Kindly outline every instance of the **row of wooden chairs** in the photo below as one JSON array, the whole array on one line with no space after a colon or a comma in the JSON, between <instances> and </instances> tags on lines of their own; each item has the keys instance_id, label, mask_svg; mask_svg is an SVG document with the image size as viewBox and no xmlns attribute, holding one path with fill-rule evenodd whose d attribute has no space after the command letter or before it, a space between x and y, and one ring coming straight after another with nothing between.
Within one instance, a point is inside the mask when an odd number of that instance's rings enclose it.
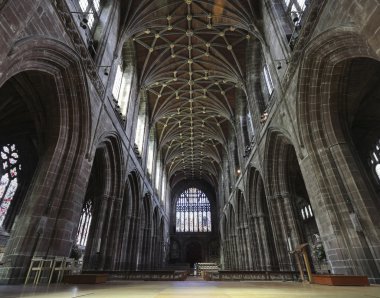
<instances>
[{"instance_id":1,"label":"row of wooden chairs","mask_svg":"<svg viewBox=\"0 0 380 298\"><path fill-rule=\"evenodd\" d=\"M53 280L54 275L56 272L56 277L55 282L61 282L64 274L71 273L74 267L74 259L65 257L57 256L59 257L33 257L25 280L25 284L27 284L30 278L33 277L33 284L37 285L39 282L44 272L48 272L49 276L48 283L49 285ZM32 275L34 271L34 276Z\"/></svg>"}]
</instances>

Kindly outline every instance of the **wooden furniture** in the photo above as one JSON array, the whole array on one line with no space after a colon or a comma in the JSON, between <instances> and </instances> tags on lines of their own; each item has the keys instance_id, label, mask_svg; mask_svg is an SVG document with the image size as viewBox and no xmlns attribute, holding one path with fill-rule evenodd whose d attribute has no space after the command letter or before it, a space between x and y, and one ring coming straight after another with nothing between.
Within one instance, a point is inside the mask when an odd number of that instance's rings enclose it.
<instances>
[{"instance_id":1,"label":"wooden furniture","mask_svg":"<svg viewBox=\"0 0 380 298\"><path fill-rule=\"evenodd\" d=\"M62 282L64 283L75 284L94 284L105 283L108 279L108 274L77 274L73 275L67 275L63 276Z\"/></svg>"},{"instance_id":2,"label":"wooden furniture","mask_svg":"<svg viewBox=\"0 0 380 298\"><path fill-rule=\"evenodd\" d=\"M205 271L202 277L206 280L220 281L235 280L233 281L240 280L253 280L268 281L279 280L283 281L285 280L290 281L294 281L298 279L298 275L296 271L249 271L241 270L243 271L235 270L221 270L216 272L214 271Z\"/></svg>"},{"instance_id":3,"label":"wooden furniture","mask_svg":"<svg viewBox=\"0 0 380 298\"><path fill-rule=\"evenodd\" d=\"M199 275L203 276L205 271L210 272L216 272L220 269L218 265L215 263L197 263L196 265L196 269L197 275Z\"/></svg>"},{"instance_id":4,"label":"wooden furniture","mask_svg":"<svg viewBox=\"0 0 380 298\"><path fill-rule=\"evenodd\" d=\"M66 273L71 273L73 269L74 261L75 260L71 258L61 257L55 257L54 259L53 266L52 266L48 283L50 284L53 279L54 272L55 273L57 273L56 282L61 282L63 277Z\"/></svg>"},{"instance_id":5,"label":"wooden furniture","mask_svg":"<svg viewBox=\"0 0 380 298\"><path fill-rule=\"evenodd\" d=\"M34 272L34 275L33 284L37 285L39 283L41 276L42 272L50 272L52 268L53 262L53 258L35 257L33 257L31 261L27 275L24 284L27 284L33 272Z\"/></svg>"},{"instance_id":6,"label":"wooden furniture","mask_svg":"<svg viewBox=\"0 0 380 298\"><path fill-rule=\"evenodd\" d=\"M343 275L317 275L313 274L313 283L323 285L344 286L369 286L368 276Z\"/></svg>"},{"instance_id":7,"label":"wooden furniture","mask_svg":"<svg viewBox=\"0 0 380 298\"><path fill-rule=\"evenodd\" d=\"M308 274L309 282L312 283L312 278L313 278L311 270L311 267L308 255L307 249L306 247L310 244L306 243L302 243L304 244L297 245L297 246L294 251L292 251L289 253L294 254L296 261L297 266L300 273L300 277L303 282L305 282L303 271L300 258L302 257L303 258L307 273Z\"/></svg>"},{"instance_id":8,"label":"wooden furniture","mask_svg":"<svg viewBox=\"0 0 380 298\"><path fill-rule=\"evenodd\" d=\"M157 281L181 281L186 280L188 273L187 271L167 270L143 270L139 271L95 271L97 272L91 271L83 271L81 275L94 274L106 274L114 280L134 280Z\"/></svg>"}]
</instances>

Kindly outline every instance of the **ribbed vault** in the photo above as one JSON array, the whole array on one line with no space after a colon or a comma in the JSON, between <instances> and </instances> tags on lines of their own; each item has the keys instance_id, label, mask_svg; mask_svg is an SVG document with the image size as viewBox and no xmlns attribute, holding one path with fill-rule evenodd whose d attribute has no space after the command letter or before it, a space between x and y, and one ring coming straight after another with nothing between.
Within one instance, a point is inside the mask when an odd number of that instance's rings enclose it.
<instances>
[{"instance_id":1,"label":"ribbed vault","mask_svg":"<svg viewBox=\"0 0 380 298\"><path fill-rule=\"evenodd\" d=\"M247 42L251 37L260 40L257 28L254 24L257 1L245 0L239 1L170 0L165 1L153 0L135 0L131 6L126 35L131 37L135 45L139 83L149 104L151 125L156 127L158 146L172 185L184 179L205 179L214 186L218 178L223 153L231 136L235 115L235 100L237 88L245 91L245 63Z\"/></svg>"}]
</instances>

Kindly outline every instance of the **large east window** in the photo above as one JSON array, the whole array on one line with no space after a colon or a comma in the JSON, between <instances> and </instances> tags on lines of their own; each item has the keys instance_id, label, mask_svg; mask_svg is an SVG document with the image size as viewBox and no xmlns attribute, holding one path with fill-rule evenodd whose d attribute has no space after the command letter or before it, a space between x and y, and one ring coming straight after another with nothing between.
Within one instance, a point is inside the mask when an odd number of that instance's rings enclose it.
<instances>
[{"instance_id":1,"label":"large east window","mask_svg":"<svg viewBox=\"0 0 380 298\"><path fill-rule=\"evenodd\" d=\"M196 188L189 188L182 193L178 199L176 205L176 232L211 232L211 210L209 201L207 197L203 192Z\"/></svg>"},{"instance_id":2,"label":"large east window","mask_svg":"<svg viewBox=\"0 0 380 298\"><path fill-rule=\"evenodd\" d=\"M15 144L8 144L1 147L1 156L2 164L1 169L0 192L0 227L2 226L6 217L9 208L11 204L17 189L19 183L18 179L18 175L21 170L21 165L19 161L19 154Z\"/></svg>"}]
</instances>

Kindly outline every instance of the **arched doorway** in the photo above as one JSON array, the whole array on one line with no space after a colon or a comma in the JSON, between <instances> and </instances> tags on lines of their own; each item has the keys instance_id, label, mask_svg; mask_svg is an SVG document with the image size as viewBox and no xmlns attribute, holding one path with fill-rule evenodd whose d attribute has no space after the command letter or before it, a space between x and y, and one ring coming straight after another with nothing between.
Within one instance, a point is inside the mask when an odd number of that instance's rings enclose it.
<instances>
[{"instance_id":1,"label":"arched doorway","mask_svg":"<svg viewBox=\"0 0 380 298\"><path fill-rule=\"evenodd\" d=\"M96 150L86 193L78 226L77 239L77 243L85 253L84 258L84 268L88 270L98 269L99 270L113 270L120 261L116 259L120 228L120 218L121 200L119 200L121 187L121 176L122 172L120 166L122 163L117 139L112 137L108 137L101 142Z\"/></svg>"},{"instance_id":2,"label":"arched doorway","mask_svg":"<svg viewBox=\"0 0 380 298\"><path fill-rule=\"evenodd\" d=\"M45 81L53 84L51 77L40 72L28 71L19 74L9 79L0 89L1 110L0 123L0 158L1 162L0 175L0 248L5 248L7 243L14 223L22 205L40 157L38 153L43 151L43 145L44 131L38 129L42 123L38 122L48 121L43 115L43 107L44 103L40 99L37 91L39 87L39 78L44 78ZM39 90L40 96L47 96L49 94ZM54 88L51 88L50 92L54 93Z\"/></svg>"},{"instance_id":3,"label":"arched doorway","mask_svg":"<svg viewBox=\"0 0 380 298\"><path fill-rule=\"evenodd\" d=\"M193 242L188 243L186 247L186 262L190 264L191 268L194 268L194 264L200 262L202 262L203 258L202 247L200 243L198 242L193 241Z\"/></svg>"},{"instance_id":4,"label":"arched doorway","mask_svg":"<svg viewBox=\"0 0 380 298\"><path fill-rule=\"evenodd\" d=\"M270 132L269 140L267 144L268 151L266 152L267 164L267 171L266 175L269 196L268 205L271 215L271 220L273 224L273 231L280 270L296 270L297 266L292 254L298 245L307 243L310 261L314 270L328 270L325 266L321 267L320 263L327 263L322 253L318 259L314 253L317 244L320 248L321 252L325 251L322 242L316 243L316 239L320 239L320 234L314 214L313 207L317 207L315 202L310 201L303 174L297 156L296 151L289 138L282 132L274 130Z\"/></svg>"}]
</instances>

